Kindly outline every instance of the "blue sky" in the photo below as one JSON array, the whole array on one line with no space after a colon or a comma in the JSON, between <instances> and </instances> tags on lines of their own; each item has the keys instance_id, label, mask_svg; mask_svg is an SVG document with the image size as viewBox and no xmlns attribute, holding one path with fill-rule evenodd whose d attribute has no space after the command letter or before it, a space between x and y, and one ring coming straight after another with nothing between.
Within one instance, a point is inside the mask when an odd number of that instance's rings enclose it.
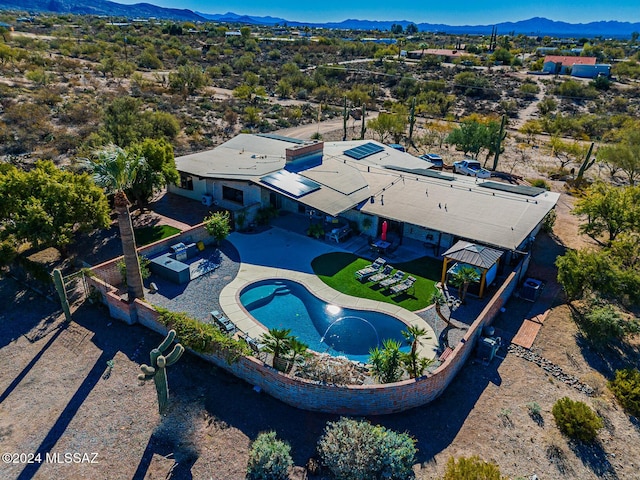
<instances>
[{"instance_id":1,"label":"blue sky","mask_svg":"<svg viewBox=\"0 0 640 480\"><path fill-rule=\"evenodd\" d=\"M263 0L246 0L241 2L197 0L114 0L120 3L132 4L146 1L163 7L184 8L205 13L225 13L230 11L239 14L280 17L292 21L324 22L329 21L339 21L349 18L373 20L406 20L415 22L442 23L453 25L467 25L490 24L506 21L516 21L538 16L573 23L585 23L602 20L614 20L640 22L640 2L636 0L567 0L495 0L491 2L476 0L459 0L455 2L426 2L418 0L368 0L364 2L347 2L343 0L322 0L314 2L295 0L280 0L272 4Z\"/></svg>"}]
</instances>

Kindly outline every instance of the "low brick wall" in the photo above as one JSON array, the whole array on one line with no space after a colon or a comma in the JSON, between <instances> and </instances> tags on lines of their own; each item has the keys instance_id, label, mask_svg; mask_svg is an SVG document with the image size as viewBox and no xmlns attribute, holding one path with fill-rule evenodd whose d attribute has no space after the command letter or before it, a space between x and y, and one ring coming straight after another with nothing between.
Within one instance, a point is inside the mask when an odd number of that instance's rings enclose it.
<instances>
[{"instance_id":1,"label":"low brick wall","mask_svg":"<svg viewBox=\"0 0 640 480\"><path fill-rule=\"evenodd\" d=\"M199 224L178 234L160 240L151 244L138 248L139 255L151 258L160 254L168 252L171 246L180 242L187 244L202 241L206 246L215 242L214 238L210 236L204 227L204 224ZM121 256L90 268L94 274L110 285L116 286L121 284L122 280L117 264L123 257Z\"/></svg>"},{"instance_id":2,"label":"low brick wall","mask_svg":"<svg viewBox=\"0 0 640 480\"><path fill-rule=\"evenodd\" d=\"M396 413L426 404L441 395L471 355L476 341L482 333L482 327L490 324L516 288L523 263L512 272L473 323L464 337L444 363L430 374L419 378L390 384L341 386L322 384L285 375L253 357L243 357L231 365L221 355L192 353L248 382L274 397L292 406L307 410L338 414L373 415ZM158 313L149 305L139 300L130 305L120 300L106 284L99 279L91 278L89 282L101 291L113 317L132 323L138 322L150 329L164 335L167 328L158 321Z\"/></svg>"}]
</instances>

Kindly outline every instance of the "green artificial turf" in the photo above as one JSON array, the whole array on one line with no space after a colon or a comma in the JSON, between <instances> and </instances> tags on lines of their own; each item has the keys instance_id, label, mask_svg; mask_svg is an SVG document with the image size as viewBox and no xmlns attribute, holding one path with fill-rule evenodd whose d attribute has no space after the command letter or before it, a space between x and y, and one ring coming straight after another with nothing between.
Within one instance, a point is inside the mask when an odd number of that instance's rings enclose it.
<instances>
[{"instance_id":1,"label":"green artificial turf","mask_svg":"<svg viewBox=\"0 0 640 480\"><path fill-rule=\"evenodd\" d=\"M171 236L180 233L180 229L166 225L157 225L153 226L150 226L134 229L137 247L146 245Z\"/></svg>"},{"instance_id":2,"label":"green artificial turf","mask_svg":"<svg viewBox=\"0 0 640 480\"><path fill-rule=\"evenodd\" d=\"M435 284L440 278L442 266L442 262L429 257L423 257L412 261L400 263L388 262L395 267L416 278L415 286L409 291L396 296L392 295L390 290L382 290L378 288L371 282L362 283L354 277L356 271L369 265L370 261L349 253L336 252L322 255L312 260L312 267L321 280L333 288L348 295L395 304L412 311L420 310L430 305L430 299L435 290Z\"/></svg>"}]
</instances>

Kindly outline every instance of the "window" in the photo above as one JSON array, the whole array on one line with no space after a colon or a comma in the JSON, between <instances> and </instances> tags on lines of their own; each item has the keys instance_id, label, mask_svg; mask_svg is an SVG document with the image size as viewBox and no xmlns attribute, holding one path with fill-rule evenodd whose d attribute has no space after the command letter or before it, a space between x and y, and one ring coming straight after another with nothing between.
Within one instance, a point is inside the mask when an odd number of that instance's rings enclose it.
<instances>
[{"instance_id":1,"label":"window","mask_svg":"<svg viewBox=\"0 0 640 480\"><path fill-rule=\"evenodd\" d=\"M222 193L223 199L244 205L243 198L243 191L241 190L226 186L222 186Z\"/></svg>"},{"instance_id":2,"label":"window","mask_svg":"<svg viewBox=\"0 0 640 480\"><path fill-rule=\"evenodd\" d=\"M187 190L193 190L193 179L190 175L181 174L180 177L180 188Z\"/></svg>"}]
</instances>

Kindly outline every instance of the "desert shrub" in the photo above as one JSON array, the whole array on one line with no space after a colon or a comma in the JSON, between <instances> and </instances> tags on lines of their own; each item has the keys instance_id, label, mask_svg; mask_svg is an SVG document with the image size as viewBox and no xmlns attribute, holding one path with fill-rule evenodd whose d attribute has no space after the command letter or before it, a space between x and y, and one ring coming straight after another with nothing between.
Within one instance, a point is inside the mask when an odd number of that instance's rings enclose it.
<instances>
[{"instance_id":1,"label":"desert shrub","mask_svg":"<svg viewBox=\"0 0 640 480\"><path fill-rule=\"evenodd\" d=\"M254 480L284 480L288 479L288 469L294 464L290 454L291 448L289 444L276 438L276 433L272 431L265 433L260 433L253 443L250 450L247 471L247 479Z\"/></svg>"},{"instance_id":2,"label":"desert shrub","mask_svg":"<svg viewBox=\"0 0 640 480\"><path fill-rule=\"evenodd\" d=\"M138 255L141 276L143 280L149 278L151 274L149 264L150 266L150 260L144 256ZM116 263L116 267L117 267L122 279L123 286L127 287L126 264L123 257Z\"/></svg>"},{"instance_id":3,"label":"desert shrub","mask_svg":"<svg viewBox=\"0 0 640 480\"><path fill-rule=\"evenodd\" d=\"M609 382L609 387L616 397L619 402L628 413L636 417L640 417L640 371L637 369L625 369L621 370L617 370L615 378Z\"/></svg>"},{"instance_id":4,"label":"desert shrub","mask_svg":"<svg viewBox=\"0 0 640 480\"><path fill-rule=\"evenodd\" d=\"M477 456L468 457L461 457L456 460L452 457L448 460L444 476L441 480L502 480L501 472L498 466L492 463L486 462Z\"/></svg>"},{"instance_id":5,"label":"desert shrub","mask_svg":"<svg viewBox=\"0 0 640 480\"><path fill-rule=\"evenodd\" d=\"M554 404L552 411L556 424L561 432L570 438L584 442L592 442L596 437L599 429L603 428L603 421L590 407L583 402L579 401L574 401L567 397L563 397Z\"/></svg>"},{"instance_id":6,"label":"desert shrub","mask_svg":"<svg viewBox=\"0 0 640 480\"><path fill-rule=\"evenodd\" d=\"M209 234L214 237L215 241L219 243L225 239L229 234L231 230L231 226L229 213L226 210L213 213L204 219L205 228Z\"/></svg>"},{"instance_id":7,"label":"desert shrub","mask_svg":"<svg viewBox=\"0 0 640 480\"><path fill-rule=\"evenodd\" d=\"M405 433L400 433L387 429L382 426L373 425L366 421L346 418L342 418L337 421L328 423L323 434L318 443L318 451L323 463L335 477L344 480L368 480L374 478L397 479L405 479L414 477L412 467L416 455L415 440Z\"/></svg>"},{"instance_id":8,"label":"desert shrub","mask_svg":"<svg viewBox=\"0 0 640 480\"><path fill-rule=\"evenodd\" d=\"M195 351L205 353L224 353L227 362L232 363L236 361L241 355L249 355L251 352L246 343L229 336L213 325L200 322L192 318L188 314L181 312L173 312L158 306L154 306L155 310L159 313L158 321L163 324L169 329L174 329L178 340L184 347L189 348Z\"/></svg>"},{"instance_id":9,"label":"desert shrub","mask_svg":"<svg viewBox=\"0 0 640 480\"><path fill-rule=\"evenodd\" d=\"M546 190L550 190L550 186L549 185L544 179L537 178L535 179L529 179L529 183L534 187L543 188Z\"/></svg>"},{"instance_id":10,"label":"desert shrub","mask_svg":"<svg viewBox=\"0 0 640 480\"><path fill-rule=\"evenodd\" d=\"M602 305L593 308L583 315L580 321L580 325L587 338L593 343L598 346L602 346L615 339L621 339L627 334L627 324L612 305Z\"/></svg>"},{"instance_id":11,"label":"desert shrub","mask_svg":"<svg viewBox=\"0 0 640 480\"><path fill-rule=\"evenodd\" d=\"M557 218L557 214L555 210L550 210L545 217L544 217L542 226L542 230L547 233L551 233L555 224Z\"/></svg>"}]
</instances>

